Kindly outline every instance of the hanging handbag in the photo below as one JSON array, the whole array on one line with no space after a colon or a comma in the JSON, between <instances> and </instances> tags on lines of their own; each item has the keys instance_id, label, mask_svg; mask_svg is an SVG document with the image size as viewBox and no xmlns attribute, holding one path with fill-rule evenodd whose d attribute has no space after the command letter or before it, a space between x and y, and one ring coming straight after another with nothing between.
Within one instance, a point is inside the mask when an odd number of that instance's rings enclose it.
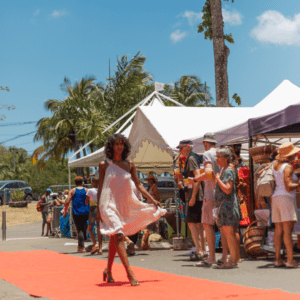
<instances>
[{"instance_id":1,"label":"hanging handbag","mask_svg":"<svg viewBox=\"0 0 300 300\"><path fill-rule=\"evenodd\" d=\"M266 197L270 197L272 196L275 189L275 179L273 175L272 164L264 169L258 178L257 178L255 191L257 196Z\"/></svg>"}]
</instances>

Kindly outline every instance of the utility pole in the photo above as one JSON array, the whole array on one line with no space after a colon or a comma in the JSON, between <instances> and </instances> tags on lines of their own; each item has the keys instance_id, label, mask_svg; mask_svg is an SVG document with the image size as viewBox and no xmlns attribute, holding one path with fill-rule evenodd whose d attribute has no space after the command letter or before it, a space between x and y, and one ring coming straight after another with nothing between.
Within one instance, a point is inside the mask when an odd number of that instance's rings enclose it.
<instances>
[{"instance_id":1,"label":"utility pole","mask_svg":"<svg viewBox=\"0 0 300 300\"><path fill-rule=\"evenodd\" d=\"M12 147L11 149L10 147L10 152L11 150L14 154L14 173L16 171L15 166L15 153L18 153L18 149L14 147Z\"/></svg>"}]
</instances>

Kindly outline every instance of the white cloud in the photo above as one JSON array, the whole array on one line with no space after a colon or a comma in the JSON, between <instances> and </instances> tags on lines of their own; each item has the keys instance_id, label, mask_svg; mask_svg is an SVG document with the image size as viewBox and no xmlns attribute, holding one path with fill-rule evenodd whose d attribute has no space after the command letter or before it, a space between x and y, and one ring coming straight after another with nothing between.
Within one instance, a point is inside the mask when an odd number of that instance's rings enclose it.
<instances>
[{"instance_id":1,"label":"white cloud","mask_svg":"<svg viewBox=\"0 0 300 300\"><path fill-rule=\"evenodd\" d=\"M173 27L174 28L179 26L183 23L180 22L177 22Z\"/></svg>"},{"instance_id":2,"label":"white cloud","mask_svg":"<svg viewBox=\"0 0 300 300\"><path fill-rule=\"evenodd\" d=\"M188 21L190 26L192 26L196 24L197 23L199 23L203 15L203 13L201 12L197 13L192 11L186 11L182 16L182 17L187 18Z\"/></svg>"},{"instance_id":3,"label":"white cloud","mask_svg":"<svg viewBox=\"0 0 300 300\"><path fill-rule=\"evenodd\" d=\"M58 18L63 16L67 14L68 13L64 10L54 10L50 16L50 18Z\"/></svg>"},{"instance_id":4,"label":"white cloud","mask_svg":"<svg viewBox=\"0 0 300 300\"><path fill-rule=\"evenodd\" d=\"M242 17L240 13L236 11L231 12L223 8L222 11L222 12L224 23L227 23L231 25L238 25L242 24Z\"/></svg>"},{"instance_id":5,"label":"white cloud","mask_svg":"<svg viewBox=\"0 0 300 300\"><path fill-rule=\"evenodd\" d=\"M39 14L41 10L37 9L34 13L33 15L35 16Z\"/></svg>"},{"instance_id":6,"label":"white cloud","mask_svg":"<svg viewBox=\"0 0 300 300\"><path fill-rule=\"evenodd\" d=\"M170 38L174 44L175 43L176 43L180 41L187 36L188 33L185 31L181 32L181 30L179 29L171 33Z\"/></svg>"},{"instance_id":7,"label":"white cloud","mask_svg":"<svg viewBox=\"0 0 300 300\"><path fill-rule=\"evenodd\" d=\"M259 23L251 32L251 36L257 39L258 41L266 43L271 43L279 45L291 45L300 46L300 14L295 15L293 19L291 18L287 18L279 12L270 10L265 12L261 16L257 17Z\"/></svg>"}]
</instances>

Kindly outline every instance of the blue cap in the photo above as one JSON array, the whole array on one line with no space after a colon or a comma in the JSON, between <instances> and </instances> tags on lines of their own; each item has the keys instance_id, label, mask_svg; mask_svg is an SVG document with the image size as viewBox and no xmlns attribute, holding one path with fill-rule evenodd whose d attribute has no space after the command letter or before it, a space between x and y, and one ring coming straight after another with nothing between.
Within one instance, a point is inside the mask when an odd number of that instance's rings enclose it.
<instances>
[{"instance_id":1,"label":"blue cap","mask_svg":"<svg viewBox=\"0 0 300 300\"><path fill-rule=\"evenodd\" d=\"M46 191L52 193L52 191L49 187Z\"/></svg>"}]
</instances>

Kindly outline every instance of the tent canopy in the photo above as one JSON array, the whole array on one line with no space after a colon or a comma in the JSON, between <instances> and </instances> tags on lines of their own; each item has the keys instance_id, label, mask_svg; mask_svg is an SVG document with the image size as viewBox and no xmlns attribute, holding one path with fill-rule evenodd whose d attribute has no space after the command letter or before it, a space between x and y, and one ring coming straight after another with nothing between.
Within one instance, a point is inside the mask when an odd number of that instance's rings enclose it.
<instances>
[{"instance_id":1,"label":"tent canopy","mask_svg":"<svg viewBox=\"0 0 300 300\"><path fill-rule=\"evenodd\" d=\"M249 108L232 108L228 107L224 108L208 107L161 107L159 111L152 107L140 107L137 111L129 137L132 148L130 157L136 165L137 169L143 173L153 170L158 174L166 171L173 174L173 156L178 152L176 148L180 141L207 132L207 128L211 128L218 129L220 123L229 124L236 121L235 117L238 115L241 118L247 116Z\"/></svg>"},{"instance_id":2,"label":"tent canopy","mask_svg":"<svg viewBox=\"0 0 300 300\"><path fill-rule=\"evenodd\" d=\"M289 106L294 105L300 102L300 88L293 84L288 80L284 80L281 84L259 103L249 110L248 117L243 120L243 122L239 122L234 126L226 128L222 130L216 130L215 132L218 145L223 145L236 142L240 142L243 144L243 148L248 148L248 137L270 130L274 130L276 126L284 126L282 124L287 124L292 115L295 120L297 117L297 111L293 112L293 108L289 109L289 115L279 112L284 109L285 109ZM195 150L199 152L203 151L203 135L200 135L193 140L195 146ZM253 119L252 123L255 129L249 127L249 121ZM263 117L266 113L270 114L267 116ZM273 123L270 125L271 118ZM254 119L257 122L254 124ZM280 120L276 119L280 117Z\"/></svg>"}]
</instances>

